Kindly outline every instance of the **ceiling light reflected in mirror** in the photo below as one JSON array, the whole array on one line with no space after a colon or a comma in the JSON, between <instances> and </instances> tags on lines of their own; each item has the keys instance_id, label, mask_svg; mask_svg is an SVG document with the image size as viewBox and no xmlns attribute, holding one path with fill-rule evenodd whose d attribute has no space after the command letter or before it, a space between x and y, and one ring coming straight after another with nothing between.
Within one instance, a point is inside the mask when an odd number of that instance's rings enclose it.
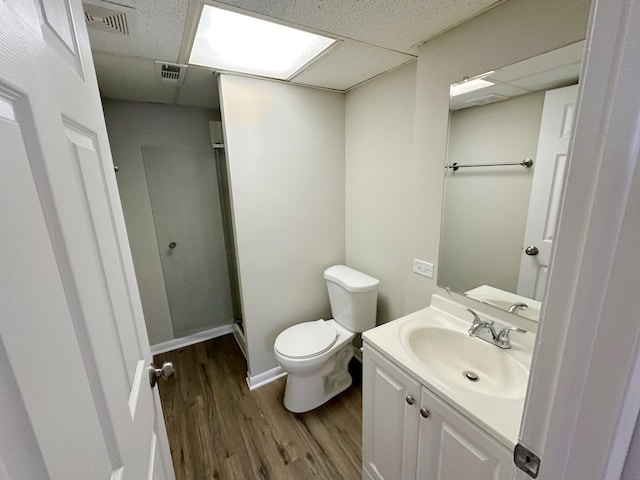
<instances>
[{"instance_id":1,"label":"ceiling light reflected in mirror","mask_svg":"<svg viewBox=\"0 0 640 480\"><path fill-rule=\"evenodd\" d=\"M205 5L197 29L189 63L220 70L255 75L284 80L289 78L335 43L335 39L322 36L222 9Z\"/></svg>"},{"instance_id":2,"label":"ceiling light reflected in mirror","mask_svg":"<svg viewBox=\"0 0 640 480\"><path fill-rule=\"evenodd\" d=\"M491 71L481 75L472 79L466 79L459 83L453 84L450 87L450 96L452 97L460 95L481 89L494 85L494 83L483 78L495 72Z\"/></svg>"}]
</instances>

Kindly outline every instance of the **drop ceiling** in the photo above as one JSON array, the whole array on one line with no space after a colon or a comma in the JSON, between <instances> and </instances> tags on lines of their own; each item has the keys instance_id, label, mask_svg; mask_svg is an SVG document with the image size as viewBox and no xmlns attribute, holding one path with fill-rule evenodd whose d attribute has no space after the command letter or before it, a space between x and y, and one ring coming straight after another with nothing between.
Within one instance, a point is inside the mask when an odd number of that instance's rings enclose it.
<instances>
[{"instance_id":1,"label":"drop ceiling","mask_svg":"<svg viewBox=\"0 0 640 480\"><path fill-rule=\"evenodd\" d=\"M223 0L207 3L337 39L341 42L292 79L291 83L340 91L347 91L371 79L415 60L417 45L478 15L502 1L493 0ZM219 108L215 71L189 65L182 86L161 82L154 66L155 60L174 63L187 63L193 36L203 4L202 0L85 0L85 3L126 13L130 34L125 35L88 27L101 94L108 98Z\"/></svg>"},{"instance_id":2,"label":"drop ceiling","mask_svg":"<svg viewBox=\"0 0 640 480\"><path fill-rule=\"evenodd\" d=\"M476 106L483 105L529 93L557 88L577 83L580 71L584 48L584 41L575 43L499 69L481 78L494 84L490 86L452 97L450 101L450 107L451 111Z\"/></svg>"}]
</instances>

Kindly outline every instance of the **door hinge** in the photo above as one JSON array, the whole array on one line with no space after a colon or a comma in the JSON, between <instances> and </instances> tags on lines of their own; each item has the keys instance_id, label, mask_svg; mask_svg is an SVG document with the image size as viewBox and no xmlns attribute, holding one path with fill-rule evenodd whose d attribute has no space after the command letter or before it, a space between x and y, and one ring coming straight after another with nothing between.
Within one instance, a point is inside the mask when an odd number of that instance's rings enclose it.
<instances>
[{"instance_id":1,"label":"door hinge","mask_svg":"<svg viewBox=\"0 0 640 480\"><path fill-rule=\"evenodd\" d=\"M514 463L518 468L526 473L532 478L537 478L541 461L539 457L521 444L519 442L514 449Z\"/></svg>"}]
</instances>

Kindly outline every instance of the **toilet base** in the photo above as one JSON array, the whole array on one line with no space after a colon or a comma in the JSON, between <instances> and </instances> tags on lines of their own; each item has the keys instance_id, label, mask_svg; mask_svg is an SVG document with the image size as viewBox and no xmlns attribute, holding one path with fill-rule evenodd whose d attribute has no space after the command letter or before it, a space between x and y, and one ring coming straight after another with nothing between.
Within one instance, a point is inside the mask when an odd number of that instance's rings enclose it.
<instances>
[{"instance_id":1,"label":"toilet base","mask_svg":"<svg viewBox=\"0 0 640 480\"><path fill-rule=\"evenodd\" d=\"M305 376L288 373L283 403L288 410L294 413L303 413L317 408L352 385L352 377L348 370L348 365L353 355L353 348L349 343L344 349L336 353L329 365L314 375Z\"/></svg>"}]
</instances>

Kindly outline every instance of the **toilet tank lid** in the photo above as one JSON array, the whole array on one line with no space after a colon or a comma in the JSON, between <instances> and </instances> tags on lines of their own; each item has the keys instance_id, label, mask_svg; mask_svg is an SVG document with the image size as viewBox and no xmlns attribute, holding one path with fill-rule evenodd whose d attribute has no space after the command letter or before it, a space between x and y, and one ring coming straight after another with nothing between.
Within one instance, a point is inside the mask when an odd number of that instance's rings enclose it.
<instances>
[{"instance_id":1,"label":"toilet tank lid","mask_svg":"<svg viewBox=\"0 0 640 480\"><path fill-rule=\"evenodd\" d=\"M342 265L335 265L326 269L324 273L324 277L326 280L330 280L340 285L348 291L351 292L367 292L376 290L380 280L346 266Z\"/></svg>"}]
</instances>

